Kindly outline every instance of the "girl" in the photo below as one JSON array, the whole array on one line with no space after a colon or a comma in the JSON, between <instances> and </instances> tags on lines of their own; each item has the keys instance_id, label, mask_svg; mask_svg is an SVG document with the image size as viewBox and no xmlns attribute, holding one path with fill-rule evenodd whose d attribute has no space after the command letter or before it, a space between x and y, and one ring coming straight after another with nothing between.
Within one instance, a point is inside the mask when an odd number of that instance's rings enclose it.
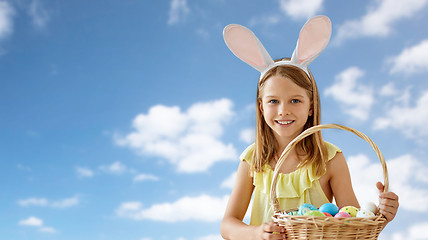
<instances>
[{"instance_id":1,"label":"girl","mask_svg":"<svg viewBox=\"0 0 428 240\"><path fill-rule=\"evenodd\" d=\"M284 230L272 222L272 209L270 205L270 187L276 162L288 143L306 129L320 123L320 107L318 90L312 75L307 67L320 53L328 43L331 33L331 22L326 16L318 16L309 20L301 30L297 46L291 59L284 59L274 62L260 42L250 30L238 25L228 25L224 31L224 39L231 51L242 60L261 72L257 90L257 124L256 141L242 153L234 186L220 228L223 239L287 239ZM349 172L346 161L340 149L332 144L323 141L321 133L317 132L298 143L288 156L281 168L277 186L278 198L281 209L297 208L304 203L310 203L318 207L334 199L339 207L350 205L360 207L353 191ZM392 192L384 193L382 184L378 181L377 186L380 192L379 201L380 212L390 221L394 218L398 207L398 196ZM249 226L242 222L253 194L253 203Z\"/></svg>"}]
</instances>

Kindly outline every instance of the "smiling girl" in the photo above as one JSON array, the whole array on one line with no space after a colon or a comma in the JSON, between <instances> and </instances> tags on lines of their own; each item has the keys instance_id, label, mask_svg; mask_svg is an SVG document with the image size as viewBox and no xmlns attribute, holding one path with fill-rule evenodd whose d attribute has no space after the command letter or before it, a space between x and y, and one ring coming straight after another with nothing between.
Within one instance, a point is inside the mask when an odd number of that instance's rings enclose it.
<instances>
[{"instance_id":1,"label":"smiling girl","mask_svg":"<svg viewBox=\"0 0 428 240\"><path fill-rule=\"evenodd\" d=\"M274 62L261 44L251 31L239 25L230 25L225 28L224 35L226 43L235 55L261 72L257 90L256 139L242 154L236 177L236 181L229 199L220 228L223 239L287 239L284 229L271 222L273 211L270 205L270 187L275 166L281 154L288 144L304 130L320 124L320 106L318 89L313 77L307 67L327 45L331 32L331 23L327 17L319 16L310 20L301 31L297 48L291 59L284 59ZM348 167L344 156L338 147L323 140L320 131L302 140L292 150L281 167L277 187L278 199L281 209L297 208L304 203L310 203L317 207L334 200L339 207L350 205L360 207L353 190ZM390 221L394 218L398 207L398 196L391 192L383 193L383 185L379 182L377 186L380 191L380 212ZM253 201L249 226L242 222L252 197Z\"/></svg>"}]
</instances>

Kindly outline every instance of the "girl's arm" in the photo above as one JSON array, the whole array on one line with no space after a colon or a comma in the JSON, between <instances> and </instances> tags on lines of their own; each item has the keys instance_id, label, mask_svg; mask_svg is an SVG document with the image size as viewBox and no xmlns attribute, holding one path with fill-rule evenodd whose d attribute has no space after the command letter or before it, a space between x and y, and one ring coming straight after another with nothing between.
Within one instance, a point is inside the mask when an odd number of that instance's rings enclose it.
<instances>
[{"instance_id":1,"label":"girl's arm","mask_svg":"<svg viewBox=\"0 0 428 240\"><path fill-rule=\"evenodd\" d=\"M351 178L348 166L343 153L337 153L327 164L327 170L326 174L328 174L329 180L329 184L337 205L340 207L349 206L354 206L359 208L359 204L354 192L352 185Z\"/></svg>"},{"instance_id":2,"label":"girl's arm","mask_svg":"<svg viewBox=\"0 0 428 240\"><path fill-rule=\"evenodd\" d=\"M272 222L266 223L260 226L250 226L242 222L250 202L252 193L254 189L252 177L250 175L250 167L248 163L244 161L241 161L237 172L235 184L229 199L224 216L220 225L220 230L221 234L224 239L243 239L247 240L252 239L283 239L285 236L278 234L273 234L273 232L279 232L284 231L279 227L274 225Z\"/></svg>"}]
</instances>

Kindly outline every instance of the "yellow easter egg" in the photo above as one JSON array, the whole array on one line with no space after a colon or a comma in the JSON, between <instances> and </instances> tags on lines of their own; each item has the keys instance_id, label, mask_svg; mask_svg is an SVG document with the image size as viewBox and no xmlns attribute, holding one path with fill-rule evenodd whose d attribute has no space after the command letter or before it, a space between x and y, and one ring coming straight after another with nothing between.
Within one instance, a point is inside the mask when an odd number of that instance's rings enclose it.
<instances>
[{"instance_id":1,"label":"yellow easter egg","mask_svg":"<svg viewBox=\"0 0 428 240\"><path fill-rule=\"evenodd\" d=\"M351 217L356 217L357 214L359 210L357 210L359 209L353 206L344 206L346 207L342 207L339 211L340 212L345 212L351 215Z\"/></svg>"}]
</instances>

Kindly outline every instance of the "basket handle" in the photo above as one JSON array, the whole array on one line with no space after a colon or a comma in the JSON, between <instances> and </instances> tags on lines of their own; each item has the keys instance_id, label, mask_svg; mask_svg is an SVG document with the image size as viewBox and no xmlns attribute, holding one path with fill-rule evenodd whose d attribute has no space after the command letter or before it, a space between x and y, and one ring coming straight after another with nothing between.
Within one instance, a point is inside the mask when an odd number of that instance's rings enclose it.
<instances>
[{"instance_id":1,"label":"basket handle","mask_svg":"<svg viewBox=\"0 0 428 240\"><path fill-rule=\"evenodd\" d=\"M356 130L352 128L337 124L326 124L324 125L317 125L307 129L304 131L289 143L282 153L275 167L270 193L271 193L271 203L275 212L279 211L279 203L277 199L276 188L279 172L281 166L289 154L292 148L300 141L306 137L311 135L314 133L323 129L339 129L348 131L353 133L367 142L368 142L373 149L376 153L380 160L383 169L384 187L385 185L384 191L388 193L389 184L387 168L384 158L381 152L376 144L367 136L361 132Z\"/></svg>"}]
</instances>

